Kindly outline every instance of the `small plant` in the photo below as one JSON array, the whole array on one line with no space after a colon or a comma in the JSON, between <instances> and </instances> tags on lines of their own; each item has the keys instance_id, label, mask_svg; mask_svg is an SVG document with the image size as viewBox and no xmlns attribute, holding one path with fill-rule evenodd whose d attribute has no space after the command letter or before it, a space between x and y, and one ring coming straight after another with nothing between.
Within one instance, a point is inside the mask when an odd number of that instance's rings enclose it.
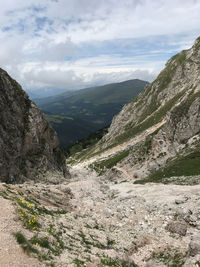
<instances>
[{"instance_id":1,"label":"small plant","mask_svg":"<svg viewBox=\"0 0 200 267\"><path fill-rule=\"evenodd\" d=\"M32 243L28 241L24 235L20 232L15 232L17 233L13 233L13 234L16 239L16 240L18 243L27 254L32 253L39 253L37 249L36 248L38 246L35 246L35 248L33 247Z\"/></svg>"},{"instance_id":2,"label":"small plant","mask_svg":"<svg viewBox=\"0 0 200 267\"><path fill-rule=\"evenodd\" d=\"M158 260L162 262L168 266L173 267L181 267L185 263L185 259L186 255L182 254L183 253L176 251L178 250L167 249L164 251L159 253L155 253L155 251L152 255L153 258Z\"/></svg>"},{"instance_id":3,"label":"small plant","mask_svg":"<svg viewBox=\"0 0 200 267\"><path fill-rule=\"evenodd\" d=\"M83 267L84 265L84 261L80 260L77 258L76 257L73 261L74 264L78 267Z\"/></svg>"},{"instance_id":4,"label":"small plant","mask_svg":"<svg viewBox=\"0 0 200 267\"><path fill-rule=\"evenodd\" d=\"M106 266L121 267L139 267L132 261L129 260L125 261L127 260L122 260L118 258L113 259L113 258L107 256L103 256L105 257L101 258L101 264L98 266L102 267L100 266Z\"/></svg>"}]
</instances>

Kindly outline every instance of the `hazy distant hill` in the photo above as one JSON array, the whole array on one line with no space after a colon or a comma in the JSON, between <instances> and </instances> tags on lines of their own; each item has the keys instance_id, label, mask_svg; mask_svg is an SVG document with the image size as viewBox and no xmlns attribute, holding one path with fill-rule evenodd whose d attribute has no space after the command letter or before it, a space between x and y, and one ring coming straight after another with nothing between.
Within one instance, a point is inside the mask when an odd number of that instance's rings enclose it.
<instances>
[{"instance_id":1,"label":"hazy distant hill","mask_svg":"<svg viewBox=\"0 0 200 267\"><path fill-rule=\"evenodd\" d=\"M68 92L55 96L42 99L36 100L37 105L42 109L52 126L57 132L62 146L67 146L80 139L87 137L89 134L110 124L113 117L115 115L122 109L123 105L129 102L141 92L148 83L148 82L135 79L123 82L110 84L106 85L84 89L72 92Z\"/></svg>"},{"instance_id":2,"label":"hazy distant hill","mask_svg":"<svg viewBox=\"0 0 200 267\"><path fill-rule=\"evenodd\" d=\"M38 99L46 98L51 97L56 95L61 94L65 92L65 94L67 90L66 89L52 88L44 88L40 89L27 89L26 91L30 98L30 99L34 101ZM68 90L69 92L73 90Z\"/></svg>"}]
</instances>

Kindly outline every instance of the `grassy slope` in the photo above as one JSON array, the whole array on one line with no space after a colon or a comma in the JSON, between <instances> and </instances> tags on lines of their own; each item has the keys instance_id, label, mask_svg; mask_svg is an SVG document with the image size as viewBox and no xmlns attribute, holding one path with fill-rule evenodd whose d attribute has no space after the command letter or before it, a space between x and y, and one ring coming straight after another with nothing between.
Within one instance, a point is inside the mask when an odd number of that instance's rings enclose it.
<instances>
[{"instance_id":1,"label":"grassy slope","mask_svg":"<svg viewBox=\"0 0 200 267\"><path fill-rule=\"evenodd\" d=\"M162 182L167 183L171 181L166 179L166 178L175 177L185 176L189 176L200 175L200 151L196 150L189 153L185 155L181 155L171 160L162 168L154 172L146 179L140 180L135 182L135 183L144 184L150 182L157 182L155 183Z\"/></svg>"},{"instance_id":2,"label":"grassy slope","mask_svg":"<svg viewBox=\"0 0 200 267\"><path fill-rule=\"evenodd\" d=\"M56 114L62 114L60 113L66 114L69 110L73 109L78 104L82 104L84 107L84 104L92 104L101 105L115 103L126 103L140 92L142 91L147 84L148 83L143 81L137 80L131 80L119 83L115 83L102 86L95 87L83 89L77 91L64 93L59 95L47 98L36 100L36 104L42 109L49 112ZM69 103L72 106L68 107Z\"/></svg>"}]
</instances>

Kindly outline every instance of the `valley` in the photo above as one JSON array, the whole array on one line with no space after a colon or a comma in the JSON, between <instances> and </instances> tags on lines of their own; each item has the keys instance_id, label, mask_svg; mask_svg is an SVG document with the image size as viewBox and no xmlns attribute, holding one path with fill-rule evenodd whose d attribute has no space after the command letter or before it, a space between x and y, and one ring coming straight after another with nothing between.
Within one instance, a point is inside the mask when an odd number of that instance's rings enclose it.
<instances>
[{"instance_id":1,"label":"valley","mask_svg":"<svg viewBox=\"0 0 200 267\"><path fill-rule=\"evenodd\" d=\"M0 267L200 267L200 26L200 0L155 0L92 1L88 0L51 0L39 1L10 0L1 2L0 17L0 201Z\"/></svg>"},{"instance_id":2,"label":"valley","mask_svg":"<svg viewBox=\"0 0 200 267\"><path fill-rule=\"evenodd\" d=\"M122 108L126 104L134 98L144 89L148 82L135 79L118 83L109 84L107 85L89 88L84 89L72 92L67 92L56 96L34 100L44 113L46 118L50 123L57 133L60 141L61 147L65 148L68 146L73 144L79 140L87 137L98 130L109 126L113 118Z\"/></svg>"}]
</instances>

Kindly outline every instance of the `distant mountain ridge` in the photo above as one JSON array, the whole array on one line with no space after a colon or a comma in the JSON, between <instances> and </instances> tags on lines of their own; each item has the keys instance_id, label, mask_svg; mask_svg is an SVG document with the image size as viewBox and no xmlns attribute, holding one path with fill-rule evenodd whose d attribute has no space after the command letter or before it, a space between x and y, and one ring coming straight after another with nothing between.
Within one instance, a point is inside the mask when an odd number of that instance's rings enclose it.
<instances>
[{"instance_id":1,"label":"distant mountain ridge","mask_svg":"<svg viewBox=\"0 0 200 267\"><path fill-rule=\"evenodd\" d=\"M72 92L68 92L55 96L36 100L36 102L41 109L46 115L46 117L56 131L63 147L70 145L80 139L85 138L90 134L98 130L107 126L111 123L113 116L117 114L125 104L132 100L135 97L144 89L148 82L135 79L118 83L114 83L102 86L88 88Z\"/></svg>"},{"instance_id":2,"label":"distant mountain ridge","mask_svg":"<svg viewBox=\"0 0 200 267\"><path fill-rule=\"evenodd\" d=\"M27 89L26 91L29 96L31 100L36 101L34 100L46 98L56 95L61 94L67 91L73 91L71 90L62 89L56 88L42 88L38 89Z\"/></svg>"}]
</instances>

